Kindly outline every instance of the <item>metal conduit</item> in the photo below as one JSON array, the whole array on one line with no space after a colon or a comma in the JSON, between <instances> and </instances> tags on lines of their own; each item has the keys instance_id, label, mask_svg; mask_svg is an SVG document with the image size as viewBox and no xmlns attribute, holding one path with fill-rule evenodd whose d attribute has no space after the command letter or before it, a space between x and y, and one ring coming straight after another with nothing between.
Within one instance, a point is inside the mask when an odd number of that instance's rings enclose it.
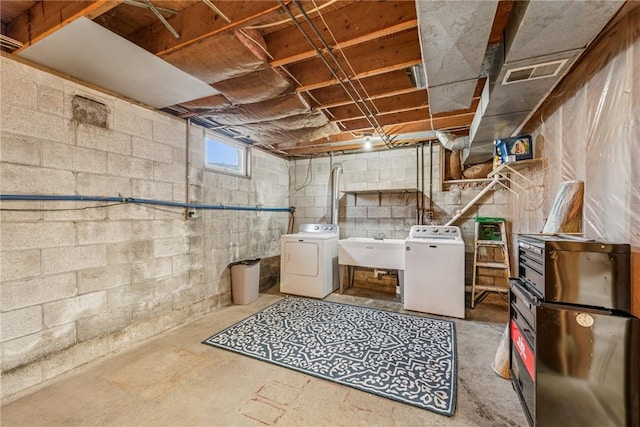
<instances>
[{"instance_id":1,"label":"metal conduit","mask_svg":"<svg viewBox=\"0 0 640 427\"><path fill-rule=\"evenodd\" d=\"M415 157L416 159L416 187L420 191L424 191L420 187L420 171L419 164L420 166L419 159L419 145L417 144L415 145L416 151ZM418 225L421 225L420 220L421 216L420 215L420 199L418 194L416 194L416 219L415 223Z\"/></svg>"},{"instance_id":2,"label":"metal conduit","mask_svg":"<svg viewBox=\"0 0 640 427\"><path fill-rule=\"evenodd\" d=\"M420 220L419 224L424 226L425 222L425 197L424 193L425 181L425 168L424 161L425 163L424 154L424 142L420 142L420 149L421 171L421 192L420 190L421 203Z\"/></svg>"},{"instance_id":3,"label":"metal conduit","mask_svg":"<svg viewBox=\"0 0 640 427\"><path fill-rule=\"evenodd\" d=\"M373 113L347 73L342 66L330 47L326 42L324 38L301 5L299 1L295 0L294 3L298 8L303 16L330 56L335 63L339 70L344 76L350 87L362 102L374 124L372 125L387 147L392 148L391 140L388 135L384 132L374 113ZM367 120L371 126L371 121L367 119Z\"/></svg>"},{"instance_id":4,"label":"metal conduit","mask_svg":"<svg viewBox=\"0 0 640 427\"><path fill-rule=\"evenodd\" d=\"M225 205L214 205L191 203L187 203L127 197L111 197L89 196L61 195L42 195L0 194L0 201L82 201L105 202L116 202L136 204L143 204L175 207L184 208L191 208L207 210L228 210L251 211L291 212L296 209L293 207L273 207L251 206Z\"/></svg>"},{"instance_id":5,"label":"metal conduit","mask_svg":"<svg viewBox=\"0 0 640 427\"><path fill-rule=\"evenodd\" d=\"M348 81L356 94L360 98L360 102L370 111L367 114L362 108L338 75L324 57L321 52L290 10L282 0L278 0L281 7L290 17L300 32L315 51L319 57L358 109L365 118L370 126L379 134L382 140L388 148L393 148L390 137L385 133L373 114L368 107L365 100L361 96L355 87L348 75L342 67L330 48L302 7L297 1L294 2L300 10L306 21L313 30L322 43L328 54L337 65L344 76L344 80Z\"/></svg>"}]
</instances>

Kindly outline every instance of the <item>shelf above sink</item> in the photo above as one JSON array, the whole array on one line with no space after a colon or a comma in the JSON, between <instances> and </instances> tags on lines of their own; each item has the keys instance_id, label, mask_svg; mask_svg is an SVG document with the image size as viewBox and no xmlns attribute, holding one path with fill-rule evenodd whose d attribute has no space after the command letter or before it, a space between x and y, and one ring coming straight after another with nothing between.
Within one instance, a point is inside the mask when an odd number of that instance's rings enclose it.
<instances>
[{"instance_id":1,"label":"shelf above sink","mask_svg":"<svg viewBox=\"0 0 640 427\"><path fill-rule=\"evenodd\" d=\"M415 194L418 195L420 191L420 188L410 188L381 189L354 190L345 190L340 192L347 194L352 194L356 199L357 204L357 197L367 195L378 195L378 203L380 206L383 193L384 194L405 194L405 200L408 199L409 195Z\"/></svg>"}]
</instances>

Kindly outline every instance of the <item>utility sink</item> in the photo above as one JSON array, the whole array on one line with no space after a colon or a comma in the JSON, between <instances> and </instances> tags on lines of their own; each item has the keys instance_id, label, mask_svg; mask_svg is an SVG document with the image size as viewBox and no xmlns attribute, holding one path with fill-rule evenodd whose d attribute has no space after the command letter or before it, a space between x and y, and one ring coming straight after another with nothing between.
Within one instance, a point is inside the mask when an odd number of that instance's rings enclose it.
<instances>
[{"instance_id":1,"label":"utility sink","mask_svg":"<svg viewBox=\"0 0 640 427\"><path fill-rule=\"evenodd\" d=\"M347 265L365 267L379 269L385 269L404 270L404 257L405 243L403 239L380 239L370 238L353 237L345 239L338 240L338 263L341 265Z\"/></svg>"}]
</instances>

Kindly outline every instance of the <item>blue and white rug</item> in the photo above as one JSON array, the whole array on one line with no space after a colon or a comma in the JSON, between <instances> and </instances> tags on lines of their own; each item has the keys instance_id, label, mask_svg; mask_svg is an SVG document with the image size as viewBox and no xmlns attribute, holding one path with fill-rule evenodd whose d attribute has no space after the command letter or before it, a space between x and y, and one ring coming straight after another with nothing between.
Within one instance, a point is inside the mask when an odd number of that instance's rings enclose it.
<instances>
[{"instance_id":1,"label":"blue and white rug","mask_svg":"<svg viewBox=\"0 0 640 427\"><path fill-rule=\"evenodd\" d=\"M455 326L453 322L297 297L288 297L207 339L202 343L228 350L362 390L367 392L450 416L454 414L456 397L456 347Z\"/></svg>"}]
</instances>

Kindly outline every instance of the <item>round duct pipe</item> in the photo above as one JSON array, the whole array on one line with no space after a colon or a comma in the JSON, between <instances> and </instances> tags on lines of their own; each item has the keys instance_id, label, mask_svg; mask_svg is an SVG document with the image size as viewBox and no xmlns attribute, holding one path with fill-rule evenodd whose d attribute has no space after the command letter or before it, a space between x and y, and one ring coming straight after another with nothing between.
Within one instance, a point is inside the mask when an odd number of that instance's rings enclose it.
<instances>
[{"instance_id":1,"label":"round duct pipe","mask_svg":"<svg viewBox=\"0 0 640 427\"><path fill-rule=\"evenodd\" d=\"M462 150L470 146L469 136L456 137L456 136L449 132L436 130L435 133L436 136L445 149L452 151Z\"/></svg>"}]
</instances>

